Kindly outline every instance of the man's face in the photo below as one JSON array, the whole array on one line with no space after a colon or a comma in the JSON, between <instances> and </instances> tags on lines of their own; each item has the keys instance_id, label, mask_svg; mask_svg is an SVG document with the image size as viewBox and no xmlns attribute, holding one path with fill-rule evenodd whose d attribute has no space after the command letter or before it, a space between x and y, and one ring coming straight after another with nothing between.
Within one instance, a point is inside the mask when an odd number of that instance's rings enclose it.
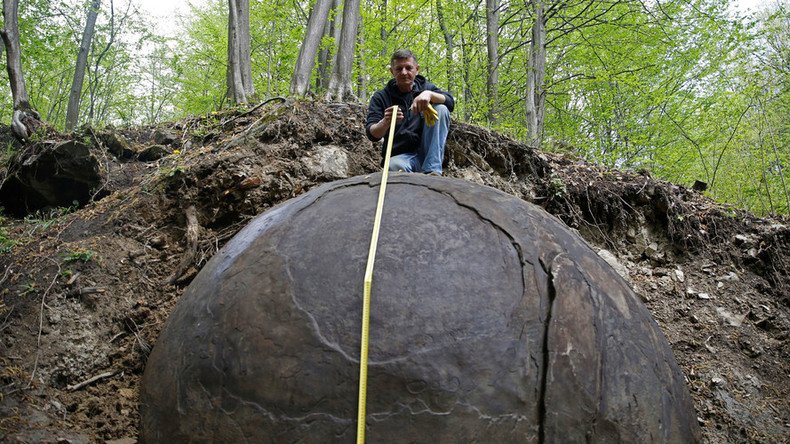
<instances>
[{"instance_id":1,"label":"man's face","mask_svg":"<svg viewBox=\"0 0 790 444\"><path fill-rule=\"evenodd\" d=\"M399 59L395 59L391 65L390 70L397 83L398 89L402 92L406 92L411 91L414 80L419 71L419 65L417 65L413 58L409 58Z\"/></svg>"}]
</instances>

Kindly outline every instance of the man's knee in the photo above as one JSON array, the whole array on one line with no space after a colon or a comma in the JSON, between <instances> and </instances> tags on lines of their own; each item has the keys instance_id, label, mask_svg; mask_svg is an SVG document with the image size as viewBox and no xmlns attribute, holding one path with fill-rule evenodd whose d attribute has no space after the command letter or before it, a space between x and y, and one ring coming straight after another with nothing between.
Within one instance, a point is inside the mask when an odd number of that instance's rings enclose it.
<instances>
[{"instance_id":1,"label":"man's knee","mask_svg":"<svg viewBox=\"0 0 790 444\"><path fill-rule=\"evenodd\" d=\"M390 160L389 167L389 171L400 171L411 172L412 169L410 160L402 156L393 156Z\"/></svg>"},{"instance_id":2,"label":"man's knee","mask_svg":"<svg viewBox=\"0 0 790 444\"><path fill-rule=\"evenodd\" d=\"M432 105L437 112L439 119L448 120L450 116L450 112L447 107L443 104L435 104L433 105Z\"/></svg>"}]
</instances>

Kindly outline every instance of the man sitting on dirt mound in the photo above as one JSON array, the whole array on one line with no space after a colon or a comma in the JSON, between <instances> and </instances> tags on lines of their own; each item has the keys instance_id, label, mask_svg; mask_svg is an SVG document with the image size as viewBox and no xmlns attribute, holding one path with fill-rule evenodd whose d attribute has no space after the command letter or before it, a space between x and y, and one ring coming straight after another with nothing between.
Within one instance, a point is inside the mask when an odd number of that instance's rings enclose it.
<instances>
[{"instance_id":1,"label":"man sitting on dirt mound","mask_svg":"<svg viewBox=\"0 0 790 444\"><path fill-rule=\"evenodd\" d=\"M397 119L389 169L391 171L421 172L441 176L445 142L449 131L450 118L449 114L454 108L454 98L448 93L443 91L419 74L419 66L413 53L408 50L398 50L393 53L390 63L390 71L393 77L382 90L377 91L370 100L366 125L366 134L371 141L379 141L388 133L391 123L393 105L398 105ZM434 125L427 124L423 113L430 112L429 103L439 115ZM386 149L386 141L382 148L382 158Z\"/></svg>"}]
</instances>

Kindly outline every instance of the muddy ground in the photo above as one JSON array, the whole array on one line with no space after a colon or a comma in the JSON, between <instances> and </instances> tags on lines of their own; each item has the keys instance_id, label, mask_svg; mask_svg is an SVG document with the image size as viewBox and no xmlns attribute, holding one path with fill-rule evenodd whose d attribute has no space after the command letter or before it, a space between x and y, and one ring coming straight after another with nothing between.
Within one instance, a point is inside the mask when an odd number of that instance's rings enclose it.
<instances>
[{"instance_id":1,"label":"muddy ground","mask_svg":"<svg viewBox=\"0 0 790 444\"><path fill-rule=\"evenodd\" d=\"M104 181L101 199L75 211L46 210L24 219L3 218L0 238L9 238L0 255L0 441L78 443L99 442L134 443L138 435L138 385L148 355L171 309L204 263L252 217L323 182L378 171L379 151L363 136L364 109L361 105L274 101L251 109L197 117L156 127L117 129L137 152L159 141L166 149L165 157L150 161L107 153L106 139L89 130L83 135L101 161ZM492 186L541 206L578 232L635 287L663 330L687 379L705 442L788 442L790 438L790 278L790 220L757 217L713 202L694 191L652 178L649 173L608 170L574 159L540 152L482 128L455 122L447 147L446 175ZM197 244L188 244L186 212L195 208L200 229Z\"/></svg>"}]
</instances>

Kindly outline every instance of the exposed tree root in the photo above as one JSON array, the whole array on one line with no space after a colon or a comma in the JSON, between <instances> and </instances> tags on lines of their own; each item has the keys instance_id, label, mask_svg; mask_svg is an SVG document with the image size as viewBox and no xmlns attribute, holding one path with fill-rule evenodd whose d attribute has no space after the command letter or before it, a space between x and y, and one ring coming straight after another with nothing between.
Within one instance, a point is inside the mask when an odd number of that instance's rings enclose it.
<instances>
[{"instance_id":1,"label":"exposed tree root","mask_svg":"<svg viewBox=\"0 0 790 444\"><path fill-rule=\"evenodd\" d=\"M197 251L199 236L200 226L197 219L197 211L194 205L190 205L186 210L186 219L187 223L186 234L187 244L181 261L173 273L168 279L168 284L172 285L179 279L194 261Z\"/></svg>"}]
</instances>

